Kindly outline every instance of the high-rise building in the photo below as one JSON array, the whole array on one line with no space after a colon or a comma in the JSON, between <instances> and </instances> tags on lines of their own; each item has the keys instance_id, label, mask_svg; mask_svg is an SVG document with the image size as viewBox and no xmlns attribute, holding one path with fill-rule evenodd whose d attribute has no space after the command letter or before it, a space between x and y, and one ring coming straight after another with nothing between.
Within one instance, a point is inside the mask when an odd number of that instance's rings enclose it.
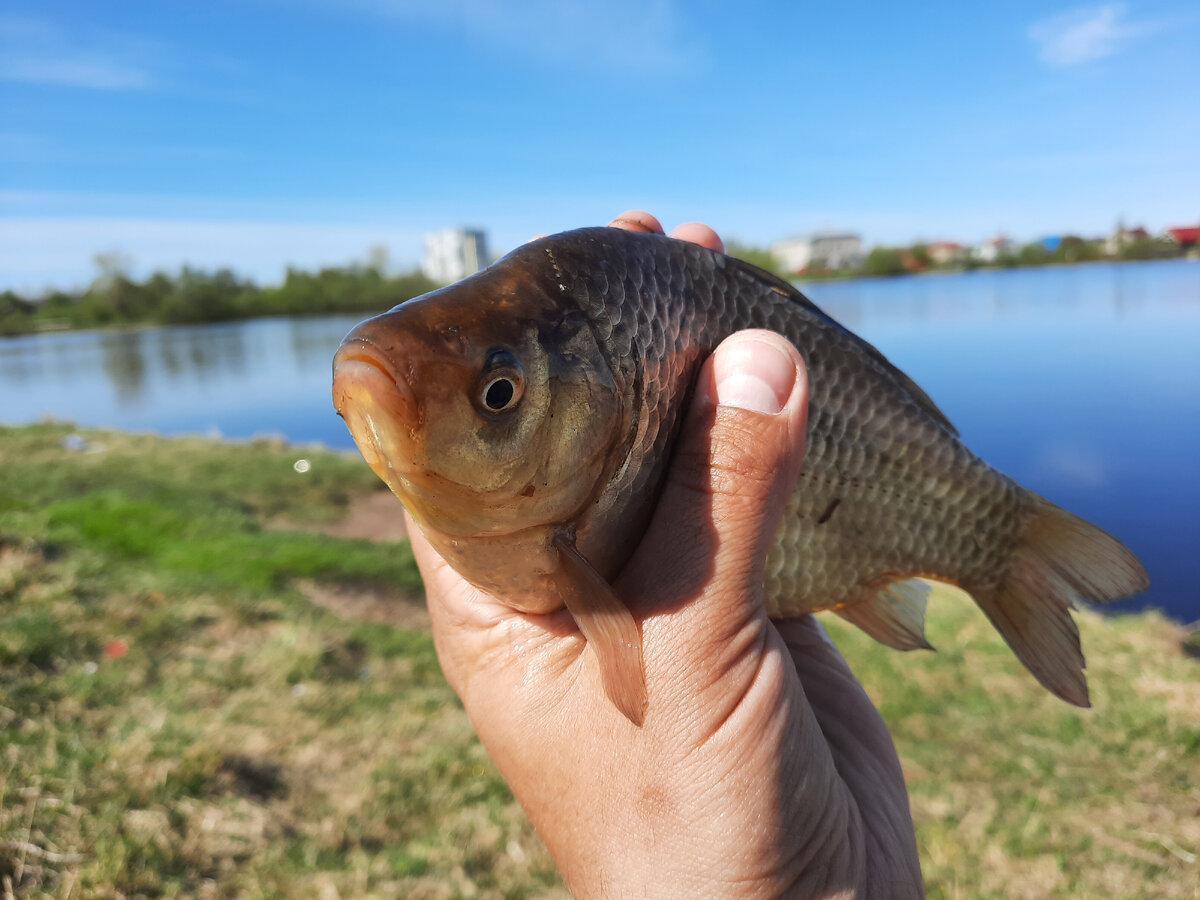
<instances>
[{"instance_id":1,"label":"high-rise building","mask_svg":"<svg viewBox=\"0 0 1200 900\"><path fill-rule=\"evenodd\" d=\"M812 268L842 269L858 264L863 259L861 238L856 233L829 231L819 231L808 235L786 239L778 242L771 247L771 251L786 273L802 273Z\"/></svg>"},{"instance_id":2,"label":"high-rise building","mask_svg":"<svg viewBox=\"0 0 1200 900\"><path fill-rule=\"evenodd\" d=\"M459 227L446 229L426 235L424 243L424 254L423 271L432 280L443 283L454 282L475 272L487 265L488 259L485 234L482 230Z\"/></svg>"}]
</instances>

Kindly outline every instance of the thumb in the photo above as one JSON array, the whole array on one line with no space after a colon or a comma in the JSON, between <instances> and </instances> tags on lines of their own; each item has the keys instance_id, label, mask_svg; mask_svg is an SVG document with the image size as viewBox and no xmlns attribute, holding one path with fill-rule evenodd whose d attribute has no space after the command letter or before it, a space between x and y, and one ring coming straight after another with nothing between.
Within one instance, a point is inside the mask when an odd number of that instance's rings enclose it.
<instances>
[{"instance_id":1,"label":"thumb","mask_svg":"<svg viewBox=\"0 0 1200 900\"><path fill-rule=\"evenodd\" d=\"M765 563L786 503L793 490L802 462L807 416L808 384L803 361L791 342L771 331L747 330L728 337L705 363L697 380L694 397L668 471L665 488L641 548L660 571L660 584L672 586L658 597L673 596L692 605L719 604L721 613L742 621L762 604L761 588ZM707 617L705 609L694 610Z\"/></svg>"}]
</instances>

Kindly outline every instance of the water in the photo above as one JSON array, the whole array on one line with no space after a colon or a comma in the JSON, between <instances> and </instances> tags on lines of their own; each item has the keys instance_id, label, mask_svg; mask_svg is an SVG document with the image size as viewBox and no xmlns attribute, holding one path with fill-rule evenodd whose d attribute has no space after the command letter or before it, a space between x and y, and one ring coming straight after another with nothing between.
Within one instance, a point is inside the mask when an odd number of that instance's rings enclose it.
<instances>
[{"instance_id":1,"label":"water","mask_svg":"<svg viewBox=\"0 0 1200 900\"><path fill-rule=\"evenodd\" d=\"M49 416L82 424L177 433L218 434L238 438L264 434L282 435L295 442L321 442L334 447L353 447L348 432L333 411L330 398L331 358L341 340L361 315L294 319L276 318L202 325L60 333L0 339L0 422L23 423Z\"/></svg>"},{"instance_id":2,"label":"water","mask_svg":"<svg viewBox=\"0 0 1200 900\"><path fill-rule=\"evenodd\" d=\"M927 390L978 454L1022 483L1117 535L1139 555L1151 575L1151 591L1116 608L1161 607L1183 622L1200 616L1200 262L1161 262L1018 270L812 284L804 290L831 314L872 342ZM357 317L258 320L214 325L50 334L0 340L0 421L22 424L50 415L84 424L246 437L267 432L348 449L353 443L329 404L330 358Z\"/></svg>"}]
</instances>

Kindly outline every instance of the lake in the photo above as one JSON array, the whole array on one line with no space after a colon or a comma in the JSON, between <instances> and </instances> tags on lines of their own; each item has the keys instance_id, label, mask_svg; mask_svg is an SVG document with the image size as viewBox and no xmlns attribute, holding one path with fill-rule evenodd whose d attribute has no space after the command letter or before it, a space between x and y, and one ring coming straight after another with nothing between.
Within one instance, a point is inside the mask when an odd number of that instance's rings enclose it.
<instances>
[{"instance_id":1,"label":"lake","mask_svg":"<svg viewBox=\"0 0 1200 900\"><path fill-rule=\"evenodd\" d=\"M1184 622L1200 617L1200 261L1171 260L813 283L803 290L826 311L872 342L927 390L978 454L1025 485L1114 533L1139 555L1151 576L1150 592L1114 608L1160 607ZM359 317L326 317L50 334L0 339L0 422L26 423L50 416L83 424L172 433L209 433L238 438L267 433L347 449L354 445L329 403L330 360L338 344Z\"/></svg>"}]
</instances>

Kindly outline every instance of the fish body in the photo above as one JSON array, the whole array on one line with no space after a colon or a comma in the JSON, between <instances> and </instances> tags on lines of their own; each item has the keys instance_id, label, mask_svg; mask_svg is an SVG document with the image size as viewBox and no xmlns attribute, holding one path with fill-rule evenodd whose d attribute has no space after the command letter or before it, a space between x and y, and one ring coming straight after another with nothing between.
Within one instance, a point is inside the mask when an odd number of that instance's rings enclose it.
<instances>
[{"instance_id":1,"label":"fish body","mask_svg":"<svg viewBox=\"0 0 1200 900\"><path fill-rule=\"evenodd\" d=\"M1138 560L1113 537L1019 486L974 455L926 393L871 346L822 312L790 284L749 264L688 242L612 228L585 228L531 242L471 278L403 304L351 331L335 358L334 401L368 461L399 497L432 543L466 579L520 609L544 613L565 604L598 654L608 694L636 722L645 702L636 625L608 586L639 542L658 496L698 369L723 338L746 327L776 330L798 347L808 370L810 401L804 467L768 558L764 582L767 613L777 619L831 609L899 650L928 646L923 635L924 601L932 584L952 584L971 594L1028 668L1047 688L1072 703L1088 705L1078 633L1068 611L1079 598L1100 603L1144 590L1148 579Z\"/></svg>"}]
</instances>

